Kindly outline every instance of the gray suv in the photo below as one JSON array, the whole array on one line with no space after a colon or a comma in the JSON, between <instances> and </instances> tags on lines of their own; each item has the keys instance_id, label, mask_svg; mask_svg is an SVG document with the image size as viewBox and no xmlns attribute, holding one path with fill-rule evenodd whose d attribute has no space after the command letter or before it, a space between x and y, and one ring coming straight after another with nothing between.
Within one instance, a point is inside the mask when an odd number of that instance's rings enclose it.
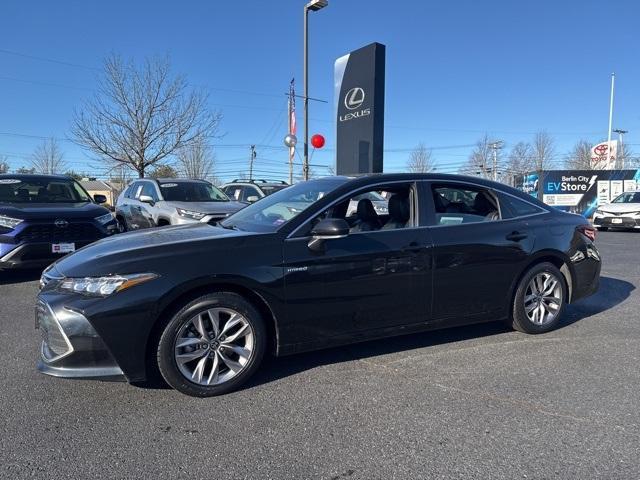
<instances>
[{"instance_id":1,"label":"gray suv","mask_svg":"<svg viewBox=\"0 0 640 480\"><path fill-rule=\"evenodd\" d=\"M116 217L120 231L134 230L159 226L184 224L199 222L214 224L246 206L244 202L231 201L224 193L207 181L188 179L140 179L132 182L120 195L116 203Z\"/></svg>"}]
</instances>

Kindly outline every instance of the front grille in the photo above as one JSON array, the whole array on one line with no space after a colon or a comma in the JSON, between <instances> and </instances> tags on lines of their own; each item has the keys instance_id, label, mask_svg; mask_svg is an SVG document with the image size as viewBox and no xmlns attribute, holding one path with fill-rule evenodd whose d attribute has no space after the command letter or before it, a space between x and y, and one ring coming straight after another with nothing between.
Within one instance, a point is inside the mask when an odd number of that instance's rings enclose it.
<instances>
[{"instance_id":1,"label":"front grille","mask_svg":"<svg viewBox=\"0 0 640 480\"><path fill-rule=\"evenodd\" d=\"M38 300L36 307L36 323L41 332L42 340L42 355L46 361L51 362L59 359L71 353L73 349L68 339L51 310L45 302Z\"/></svg>"},{"instance_id":2,"label":"front grille","mask_svg":"<svg viewBox=\"0 0 640 480\"><path fill-rule=\"evenodd\" d=\"M28 226L16 236L17 241L61 243L97 240L103 236L99 230L92 223L70 223L65 227L61 228L51 224L36 224Z\"/></svg>"}]
</instances>

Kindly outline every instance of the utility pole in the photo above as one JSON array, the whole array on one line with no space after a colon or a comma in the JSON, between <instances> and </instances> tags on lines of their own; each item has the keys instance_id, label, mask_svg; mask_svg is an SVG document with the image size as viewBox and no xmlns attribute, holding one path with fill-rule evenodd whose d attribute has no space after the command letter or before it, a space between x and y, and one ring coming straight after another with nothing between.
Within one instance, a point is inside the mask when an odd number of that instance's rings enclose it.
<instances>
[{"instance_id":1,"label":"utility pole","mask_svg":"<svg viewBox=\"0 0 640 480\"><path fill-rule=\"evenodd\" d=\"M249 180L253 180L253 165L257 154L255 150L255 145L251 145L250 148L251 153L250 154L249 175Z\"/></svg>"},{"instance_id":2,"label":"utility pole","mask_svg":"<svg viewBox=\"0 0 640 480\"><path fill-rule=\"evenodd\" d=\"M612 131L619 134L619 139L620 147L620 151L617 156L621 156L621 169L625 169L625 162L626 152L624 151L623 136L624 134L628 133L628 131L620 129L616 129ZM619 154L622 153L622 155Z\"/></svg>"},{"instance_id":3,"label":"utility pole","mask_svg":"<svg viewBox=\"0 0 640 480\"><path fill-rule=\"evenodd\" d=\"M502 148L504 142L500 141L496 141L489 144L489 146L493 151L493 169L492 167L493 179L495 181L497 181L497 154L498 150Z\"/></svg>"}]
</instances>

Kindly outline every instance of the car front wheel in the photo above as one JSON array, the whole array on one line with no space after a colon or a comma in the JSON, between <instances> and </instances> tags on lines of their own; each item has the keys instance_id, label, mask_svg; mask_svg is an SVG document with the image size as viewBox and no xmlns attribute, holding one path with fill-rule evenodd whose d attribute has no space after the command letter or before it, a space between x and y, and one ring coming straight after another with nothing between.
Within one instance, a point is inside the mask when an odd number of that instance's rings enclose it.
<instances>
[{"instance_id":1,"label":"car front wheel","mask_svg":"<svg viewBox=\"0 0 640 480\"><path fill-rule=\"evenodd\" d=\"M219 292L205 295L190 302L173 316L162 333L157 350L158 367L165 381L172 387L180 392L191 396L206 397L227 393L241 386L258 368L264 355L266 344L266 329L260 314L252 305L239 295L228 292Z\"/></svg>"},{"instance_id":2,"label":"car front wheel","mask_svg":"<svg viewBox=\"0 0 640 480\"><path fill-rule=\"evenodd\" d=\"M514 329L526 333L534 334L547 332L555 328L558 324L564 311L567 297L567 287L563 275L555 265L546 262L535 265L527 272L520 281L515 294L512 307L512 325Z\"/></svg>"}]
</instances>

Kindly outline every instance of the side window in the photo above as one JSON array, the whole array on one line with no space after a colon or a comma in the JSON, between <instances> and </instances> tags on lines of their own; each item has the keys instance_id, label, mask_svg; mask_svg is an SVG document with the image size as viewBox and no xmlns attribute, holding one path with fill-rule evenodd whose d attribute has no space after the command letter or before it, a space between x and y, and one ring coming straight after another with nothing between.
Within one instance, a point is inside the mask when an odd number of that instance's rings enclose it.
<instances>
[{"instance_id":1,"label":"side window","mask_svg":"<svg viewBox=\"0 0 640 480\"><path fill-rule=\"evenodd\" d=\"M142 182L136 182L133 186L132 193L130 197L131 198L138 199L141 194L143 187L143 186Z\"/></svg>"},{"instance_id":2,"label":"side window","mask_svg":"<svg viewBox=\"0 0 640 480\"><path fill-rule=\"evenodd\" d=\"M241 200L241 197L243 193L244 188L240 186L229 186L225 192L228 196L234 200L238 201Z\"/></svg>"},{"instance_id":3,"label":"side window","mask_svg":"<svg viewBox=\"0 0 640 480\"><path fill-rule=\"evenodd\" d=\"M435 211L435 225L454 225L487 221L500 220L500 212L496 198L490 190L463 184L446 183L446 184L431 184Z\"/></svg>"},{"instance_id":4,"label":"side window","mask_svg":"<svg viewBox=\"0 0 640 480\"><path fill-rule=\"evenodd\" d=\"M143 185L141 190L138 196L142 195L146 195L151 197L152 198L156 201L158 200L158 196L155 187L152 183L147 181L148 182L143 182Z\"/></svg>"},{"instance_id":5,"label":"side window","mask_svg":"<svg viewBox=\"0 0 640 480\"><path fill-rule=\"evenodd\" d=\"M396 184L375 186L369 190L359 191L351 197L333 205L316 217L311 223L309 230L320 220L326 218L341 218L346 220L350 227L350 233L384 231L413 227L415 218L414 211L415 199L413 183L408 184Z\"/></svg>"},{"instance_id":6,"label":"side window","mask_svg":"<svg viewBox=\"0 0 640 480\"><path fill-rule=\"evenodd\" d=\"M513 196L501 193L499 195L503 219L512 218L536 214L544 212L542 209L530 203L517 198Z\"/></svg>"},{"instance_id":7,"label":"side window","mask_svg":"<svg viewBox=\"0 0 640 480\"><path fill-rule=\"evenodd\" d=\"M244 187L244 194L242 200L247 201L248 201L249 197L255 196L256 197L261 198L259 191L254 187L246 186L248 187Z\"/></svg>"}]
</instances>

